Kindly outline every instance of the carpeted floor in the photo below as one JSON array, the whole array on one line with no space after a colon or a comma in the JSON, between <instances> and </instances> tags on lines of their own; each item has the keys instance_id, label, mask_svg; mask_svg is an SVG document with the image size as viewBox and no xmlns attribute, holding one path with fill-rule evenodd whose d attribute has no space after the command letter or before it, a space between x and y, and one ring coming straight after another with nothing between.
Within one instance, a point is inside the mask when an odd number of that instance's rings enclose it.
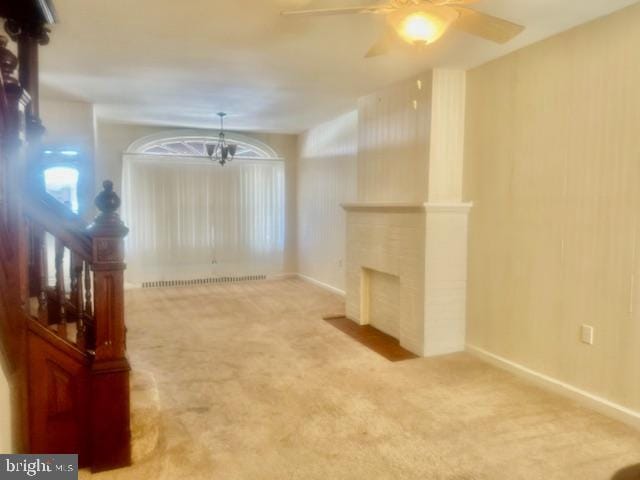
<instances>
[{"instance_id":1,"label":"carpeted floor","mask_svg":"<svg viewBox=\"0 0 640 480\"><path fill-rule=\"evenodd\" d=\"M135 372L133 405L136 464L131 468L95 475L81 471L81 478L103 479L338 480L503 480L606 480L624 466L640 462L640 432L535 387L464 354L434 359L418 359L394 363L372 352L321 319L322 315L342 312L342 299L299 280L285 280L187 288L136 290L128 292L127 309L130 355Z\"/></svg>"}]
</instances>

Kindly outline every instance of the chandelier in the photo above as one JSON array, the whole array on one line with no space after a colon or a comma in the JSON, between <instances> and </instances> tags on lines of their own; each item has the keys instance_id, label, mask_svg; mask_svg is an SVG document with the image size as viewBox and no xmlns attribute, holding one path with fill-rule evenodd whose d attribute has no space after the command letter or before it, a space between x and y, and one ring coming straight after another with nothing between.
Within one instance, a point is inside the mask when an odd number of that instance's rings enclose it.
<instances>
[{"instance_id":1,"label":"chandelier","mask_svg":"<svg viewBox=\"0 0 640 480\"><path fill-rule=\"evenodd\" d=\"M209 158L223 166L234 158L237 148L237 144L231 144L226 142L224 131L224 118L228 115L222 111L217 114L220 118L220 130L217 143L207 144L206 147Z\"/></svg>"}]
</instances>

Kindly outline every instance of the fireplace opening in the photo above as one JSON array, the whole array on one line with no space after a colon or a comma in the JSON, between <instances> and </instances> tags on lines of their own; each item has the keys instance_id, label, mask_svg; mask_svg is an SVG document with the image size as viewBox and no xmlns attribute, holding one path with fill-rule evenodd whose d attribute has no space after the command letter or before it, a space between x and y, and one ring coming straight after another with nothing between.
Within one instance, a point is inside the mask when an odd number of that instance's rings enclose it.
<instances>
[{"instance_id":1,"label":"fireplace opening","mask_svg":"<svg viewBox=\"0 0 640 480\"><path fill-rule=\"evenodd\" d=\"M402 307L401 294L401 282L398 276L367 268L362 268L361 301L361 323L370 325L399 340L401 334L400 325Z\"/></svg>"}]
</instances>

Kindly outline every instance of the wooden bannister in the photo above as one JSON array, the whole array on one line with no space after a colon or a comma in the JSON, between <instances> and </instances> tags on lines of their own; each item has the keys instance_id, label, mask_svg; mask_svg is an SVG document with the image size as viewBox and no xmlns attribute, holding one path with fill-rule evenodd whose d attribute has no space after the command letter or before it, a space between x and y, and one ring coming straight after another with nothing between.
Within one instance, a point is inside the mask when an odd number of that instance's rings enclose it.
<instances>
[{"instance_id":1,"label":"wooden bannister","mask_svg":"<svg viewBox=\"0 0 640 480\"><path fill-rule=\"evenodd\" d=\"M33 314L33 321L45 326L62 341L71 345L75 350L87 356L89 368L87 374L90 394L87 409L88 455L93 470L97 472L130 464L129 372L130 368L126 355L126 331L124 319L124 238L128 231L116 212L120 205L120 200L115 193L111 181L105 181L103 190L97 197L95 203L100 212L91 225L80 230L78 222L66 211L65 218L73 220L72 229L67 229L57 214L50 211L46 216L38 209L32 206L27 209L26 217L34 236L40 243L38 248L41 273L36 285L29 285L29 291L38 290L37 309ZM47 256L55 255L55 275L50 280L46 273ZM46 236L54 239L53 249L46 247ZM44 334L40 328L37 334L42 338Z\"/></svg>"},{"instance_id":2,"label":"wooden bannister","mask_svg":"<svg viewBox=\"0 0 640 480\"><path fill-rule=\"evenodd\" d=\"M21 14L8 20L4 27L18 46L18 58L8 50L6 37L0 36L0 332L0 353L7 357L12 375L17 430L23 433L17 449L26 453L79 453L80 465L99 471L126 466L131 463L131 443L129 405L129 364L126 354L126 331L124 313L124 238L128 231L116 213L121 203L109 181L94 201L99 213L89 227L81 218L44 191L41 138L43 132L38 109L38 46L48 42L47 16L33 20L28 12L50 10L50 0L11 0L0 3L0 15ZM20 82L13 75L18 67Z\"/></svg>"},{"instance_id":3,"label":"wooden bannister","mask_svg":"<svg viewBox=\"0 0 640 480\"><path fill-rule=\"evenodd\" d=\"M56 238L67 248L75 252L86 262L92 259L92 241L87 231L85 222L67 207L43 191L35 191L25 200L23 206L25 214L35 223Z\"/></svg>"}]
</instances>

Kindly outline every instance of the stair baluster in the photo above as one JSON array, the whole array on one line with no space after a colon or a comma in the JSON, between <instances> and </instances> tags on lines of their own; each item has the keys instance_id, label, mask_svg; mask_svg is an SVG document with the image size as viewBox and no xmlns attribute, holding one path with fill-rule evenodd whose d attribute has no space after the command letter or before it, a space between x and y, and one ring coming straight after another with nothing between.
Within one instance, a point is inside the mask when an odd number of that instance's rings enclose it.
<instances>
[{"instance_id":1,"label":"stair baluster","mask_svg":"<svg viewBox=\"0 0 640 480\"><path fill-rule=\"evenodd\" d=\"M66 298L64 280L64 267L63 263L64 259L64 246L60 240L56 238L55 247L56 288L59 317L57 320L57 331L59 336L67 340L67 326L66 303Z\"/></svg>"},{"instance_id":2,"label":"stair baluster","mask_svg":"<svg viewBox=\"0 0 640 480\"><path fill-rule=\"evenodd\" d=\"M92 285L91 273L89 265L85 261L84 270L84 283L85 295L84 312L89 316L93 316Z\"/></svg>"},{"instance_id":3,"label":"stair baluster","mask_svg":"<svg viewBox=\"0 0 640 480\"><path fill-rule=\"evenodd\" d=\"M47 297L48 281L47 249L46 244L46 235L44 232L39 238L39 243L40 256L39 254L40 266L39 272L40 274L39 282L38 305L38 320L44 325L48 325L48 301Z\"/></svg>"},{"instance_id":4,"label":"stair baluster","mask_svg":"<svg viewBox=\"0 0 640 480\"><path fill-rule=\"evenodd\" d=\"M79 257L76 252L71 252L71 302L75 310L75 318L77 331L76 336L76 345L83 351L86 347L86 340L85 336L86 332L84 316L83 301L83 274L84 262Z\"/></svg>"}]
</instances>

